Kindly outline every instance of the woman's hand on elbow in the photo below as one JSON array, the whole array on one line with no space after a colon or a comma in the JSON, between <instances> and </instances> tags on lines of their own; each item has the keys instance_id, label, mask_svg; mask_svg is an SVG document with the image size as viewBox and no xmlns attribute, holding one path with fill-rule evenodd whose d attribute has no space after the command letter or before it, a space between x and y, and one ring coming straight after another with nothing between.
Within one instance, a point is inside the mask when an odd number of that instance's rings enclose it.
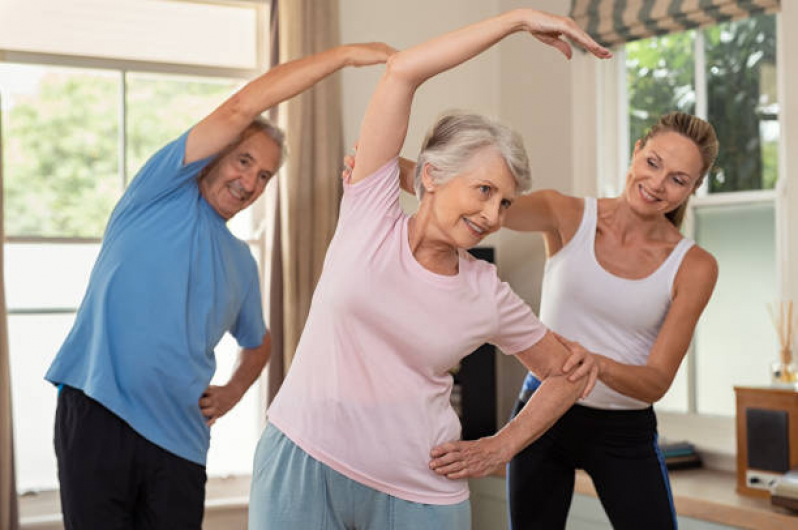
<instances>
[{"instance_id":1,"label":"woman's hand on elbow","mask_svg":"<svg viewBox=\"0 0 798 530\"><path fill-rule=\"evenodd\" d=\"M600 374L601 367L600 362L600 356L592 353L577 342L568 340L560 335L555 333L555 337L569 350L570 354L562 368L562 372L568 376L568 381L573 382L586 378L586 385L581 396L583 398L587 397L592 390Z\"/></svg>"},{"instance_id":2,"label":"woman's hand on elbow","mask_svg":"<svg viewBox=\"0 0 798 530\"><path fill-rule=\"evenodd\" d=\"M436 474L441 475L453 480L474 477L484 477L496 471L505 465L513 457L498 436L491 436L472 441L457 441L445 443L435 447L430 452L431 459L429 466Z\"/></svg>"}]
</instances>

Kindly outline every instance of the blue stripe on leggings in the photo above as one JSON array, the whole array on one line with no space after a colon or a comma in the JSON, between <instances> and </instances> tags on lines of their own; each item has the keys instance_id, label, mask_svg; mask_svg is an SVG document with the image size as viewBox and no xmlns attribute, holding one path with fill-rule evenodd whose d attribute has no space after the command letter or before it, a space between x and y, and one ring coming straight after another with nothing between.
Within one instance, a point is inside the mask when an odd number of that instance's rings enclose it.
<instances>
[{"instance_id":1,"label":"blue stripe on leggings","mask_svg":"<svg viewBox=\"0 0 798 530\"><path fill-rule=\"evenodd\" d=\"M655 452L656 453L662 475L667 491L674 527L674 530L678 530L678 522L675 510L671 488L666 465L658 443L658 434L655 434L655 438L653 443Z\"/></svg>"}]
</instances>

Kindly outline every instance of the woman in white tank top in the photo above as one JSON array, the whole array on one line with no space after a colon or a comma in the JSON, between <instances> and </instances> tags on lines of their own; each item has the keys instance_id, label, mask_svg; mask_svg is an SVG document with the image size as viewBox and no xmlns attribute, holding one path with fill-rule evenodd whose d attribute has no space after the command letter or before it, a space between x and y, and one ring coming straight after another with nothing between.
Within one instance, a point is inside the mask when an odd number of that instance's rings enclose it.
<instances>
[{"instance_id":1,"label":"woman in white tank top","mask_svg":"<svg viewBox=\"0 0 798 530\"><path fill-rule=\"evenodd\" d=\"M609 199L577 198L546 189L520 198L508 211L505 226L518 231L543 232L547 256L542 292L541 321L559 334L570 348L590 350L600 368L599 382L593 392L562 417L552 429L515 456L508 467L511 528L564 528L573 490L575 468L582 468L590 474L613 528L676 528L676 522L668 480L656 439L656 422L651 405L667 393L690 343L697 322L712 293L719 269L713 256L681 235L679 229L689 198L701 184L717 155L718 144L714 129L707 122L682 112L664 115L636 145L622 195ZM439 447L431 465L445 473L462 463L493 460L487 438L473 442L459 442ZM523 388L519 406L523 406L538 384L531 373Z\"/></svg>"}]
</instances>

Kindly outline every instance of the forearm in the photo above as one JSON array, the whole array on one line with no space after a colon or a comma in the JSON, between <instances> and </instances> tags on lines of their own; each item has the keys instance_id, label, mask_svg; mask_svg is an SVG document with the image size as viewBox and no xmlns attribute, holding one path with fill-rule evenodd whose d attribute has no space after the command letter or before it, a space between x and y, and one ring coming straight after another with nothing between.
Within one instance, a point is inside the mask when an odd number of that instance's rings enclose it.
<instances>
[{"instance_id":1,"label":"forearm","mask_svg":"<svg viewBox=\"0 0 798 530\"><path fill-rule=\"evenodd\" d=\"M662 398L669 388L672 381L671 377L655 367L646 365L636 366L621 363L603 356L597 355L600 367L599 380L612 389L622 394L647 403L653 403Z\"/></svg>"},{"instance_id":2,"label":"forearm","mask_svg":"<svg viewBox=\"0 0 798 530\"><path fill-rule=\"evenodd\" d=\"M269 71L250 82L244 87L229 101L232 108L242 115L242 120L246 125L254 118L266 110L306 90L321 80L349 64L348 48L344 45L329 49L319 53L274 66Z\"/></svg>"},{"instance_id":3,"label":"forearm","mask_svg":"<svg viewBox=\"0 0 798 530\"><path fill-rule=\"evenodd\" d=\"M264 338L263 342L260 347L249 349L241 349L239 353L237 365L227 385L236 390L239 394L239 400L258 378L262 372L270 357L270 336L267 334Z\"/></svg>"},{"instance_id":4,"label":"forearm","mask_svg":"<svg viewBox=\"0 0 798 530\"><path fill-rule=\"evenodd\" d=\"M552 426L577 400L581 396L586 384L586 378L581 379L575 382L569 382L566 376L554 376L544 380L520 412L496 434L501 441L502 445L507 451L507 461L536 440Z\"/></svg>"},{"instance_id":5,"label":"forearm","mask_svg":"<svg viewBox=\"0 0 798 530\"><path fill-rule=\"evenodd\" d=\"M417 87L429 78L454 67L481 53L508 35L526 28L523 14L525 10L517 9L500 15L462 28L443 35L396 54L389 61L391 74L401 77L412 86Z\"/></svg>"}]
</instances>

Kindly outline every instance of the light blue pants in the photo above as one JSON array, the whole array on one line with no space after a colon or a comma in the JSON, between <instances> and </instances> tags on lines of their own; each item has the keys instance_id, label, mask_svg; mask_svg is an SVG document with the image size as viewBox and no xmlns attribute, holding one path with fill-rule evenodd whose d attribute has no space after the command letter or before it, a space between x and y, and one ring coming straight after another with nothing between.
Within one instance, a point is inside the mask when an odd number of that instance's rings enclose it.
<instances>
[{"instance_id":1,"label":"light blue pants","mask_svg":"<svg viewBox=\"0 0 798 530\"><path fill-rule=\"evenodd\" d=\"M471 526L470 504L467 500L455 505L434 505L409 502L370 488L348 478L309 456L274 426L268 425L259 442L255 456L249 508L249 530L284 530L288 529L323 530L469 530Z\"/></svg>"}]
</instances>

